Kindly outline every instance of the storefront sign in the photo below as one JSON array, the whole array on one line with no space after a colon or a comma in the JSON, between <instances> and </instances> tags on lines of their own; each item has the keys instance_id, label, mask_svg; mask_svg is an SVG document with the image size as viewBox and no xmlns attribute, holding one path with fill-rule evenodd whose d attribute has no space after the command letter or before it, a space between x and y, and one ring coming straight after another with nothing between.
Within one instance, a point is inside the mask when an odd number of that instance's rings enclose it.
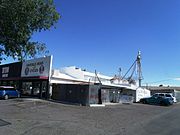
<instances>
[{"instance_id":1,"label":"storefront sign","mask_svg":"<svg viewBox=\"0 0 180 135\"><path fill-rule=\"evenodd\" d=\"M47 56L49 57L44 57L36 59L30 60L23 62L22 67L21 73L21 77L39 77L37 76L49 77L51 66L51 62L52 56Z\"/></svg>"}]
</instances>

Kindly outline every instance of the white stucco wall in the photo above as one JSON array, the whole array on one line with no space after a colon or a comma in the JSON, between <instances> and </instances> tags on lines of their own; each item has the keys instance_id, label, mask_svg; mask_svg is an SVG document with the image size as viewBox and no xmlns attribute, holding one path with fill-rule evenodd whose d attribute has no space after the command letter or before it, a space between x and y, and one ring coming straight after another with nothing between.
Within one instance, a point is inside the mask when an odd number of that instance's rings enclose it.
<instances>
[{"instance_id":1,"label":"white stucco wall","mask_svg":"<svg viewBox=\"0 0 180 135\"><path fill-rule=\"evenodd\" d=\"M139 102L140 99L146 97L150 97L151 96L150 91L150 90L142 88L141 89L140 87L136 89L136 102Z\"/></svg>"}]
</instances>

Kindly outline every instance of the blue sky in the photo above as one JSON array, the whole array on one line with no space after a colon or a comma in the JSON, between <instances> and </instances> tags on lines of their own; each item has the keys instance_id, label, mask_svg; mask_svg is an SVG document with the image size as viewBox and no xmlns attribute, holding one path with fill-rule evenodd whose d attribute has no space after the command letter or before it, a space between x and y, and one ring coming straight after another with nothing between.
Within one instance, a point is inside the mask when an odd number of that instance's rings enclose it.
<instances>
[{"instance_id":1,"label":"blue sky","mask_svg":"<svg viewBox=\"0 0 180 135\"><path fill-rule=\"evenodd\" d=\"M153 85L165 84L170 85L180 85L180 81L175 81L174 78L178 79L180 76L180 0L55 0L55 4L58 11L62 17L56 25L56 29L52 29L49 31L38 33L33 36L33 40L46 43L47 47L50 52L54 56L53 67L58 68L66 66L76 65L78 67L86 69L93 72L95 69L99 72L108 75L113 75L118 73L118 68L121 67L124 75L135 59L138 51L140 50L142 54L142 67L144 80L143 83L159 82ZM160 80L168 80L166 81L162 81Z\"/></svg>"},{"instance_id":2,"label":"blue sky","mask_svg":"<svg viewBox=\"0 0 180 135\"><path fill-rule=\"evenodd\" d=\"M121 67L124 74L134 61L139 50L142 52L142 67L144 80L143 83L158 82L153 85L165 84L174 85L180 85L180 82L172 79L180 77L180 4L180 0L54 0L58 11L62 17L56 26L56 29L52 29L49 31L37 34L34 36L34 40L37 40L46 43L50 53L54 55L53 67L56 68L67 66L75 65L93 72L95 69L100 72L107 75L113 75L118 73L118 68ZM162 80L168 80L166 81L161 81Z\"/></svg>"}]
</instances>

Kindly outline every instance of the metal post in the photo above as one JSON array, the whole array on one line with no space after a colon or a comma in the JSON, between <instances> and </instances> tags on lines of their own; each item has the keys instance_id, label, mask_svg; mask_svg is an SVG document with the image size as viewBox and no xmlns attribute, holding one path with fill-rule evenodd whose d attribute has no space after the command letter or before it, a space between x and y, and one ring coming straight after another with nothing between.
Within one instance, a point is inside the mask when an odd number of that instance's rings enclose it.
<instances>
[{"instance_id":1,"label":"metal post","mask_svg":"<svg viewBox=\"0 0 180 135\"><path fill-rule=\"evenodd\" d=\"M139 69L137 69L138 73L139 87L141 87L142 74L141 63L141 52L139 50L137 58L137 66L138 64L137 68Z\"/></svg>"}]
</instances>

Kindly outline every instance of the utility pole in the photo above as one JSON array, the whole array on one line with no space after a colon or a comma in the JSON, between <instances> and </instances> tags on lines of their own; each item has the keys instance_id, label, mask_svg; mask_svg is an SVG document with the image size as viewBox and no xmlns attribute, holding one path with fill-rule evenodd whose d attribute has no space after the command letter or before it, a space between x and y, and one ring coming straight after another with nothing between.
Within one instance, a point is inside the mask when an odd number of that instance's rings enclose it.
<instances>
[{"instance_id":1,"label":"utility pole","mask_svg":"<svg viewBox=\"0 0 180 135\"><path fill-rule=\"evenodd\" d=\"M137 67L138 77L139 83L139 87L141 87L141 82L143 78L142 79L142 74L141 61L141 52L139 50L137 57L137 61L136 59L137 63Z\"/></svg>"},{"instance_id":2,"label":"utility pole","mask_svg":"<svg viewBox=\"0 0 180 135\"><path fill-rule=\"evenodd\" d=\"M122 77L122 69L120 67L118 73L119 71L119 79L123 78Z\"/></svg>"}]
</instances>

